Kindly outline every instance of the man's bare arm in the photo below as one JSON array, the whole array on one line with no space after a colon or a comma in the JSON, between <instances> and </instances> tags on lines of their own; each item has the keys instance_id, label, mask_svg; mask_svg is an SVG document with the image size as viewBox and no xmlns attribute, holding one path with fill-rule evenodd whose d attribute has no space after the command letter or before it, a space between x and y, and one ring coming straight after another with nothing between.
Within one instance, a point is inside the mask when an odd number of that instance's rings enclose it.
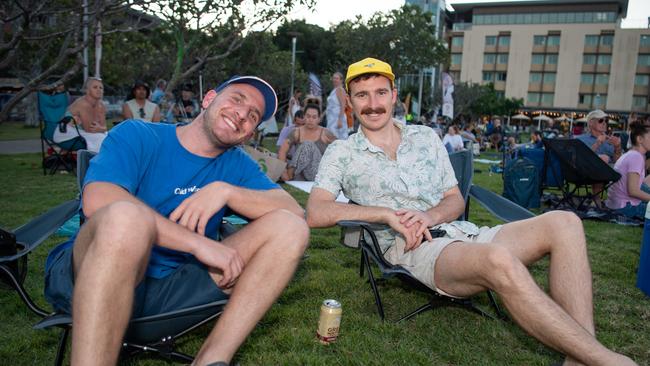
<instances>
[{"instance_id":1,"label":"man's bare arm","mask_svg":"<svg viewBox=\"0 0 650 366\"><path fill-rule=\"evenodd\" d=\"M426 211L433 221L433 225L454 221L464 212L465 206L464 200L458 187L456 186L444 193L442 199L438 205Z\"/></svg>"},{"instance_id":2,"label":"man's bare arm","mask_svg":"<svg viewBox=\"0 0 650 366\"><path fill-rule=\"evenodd\" d=\"M313 188L310 194L307 205L307 222L310 227L329 227L335 225L338 221L345 220L357 220L389 224L390 217L394 215L393 210L388 208L361 206L350 204L335 202L335 198L333 194L323 189L317 188Z\"/></svg>"}]
</instances>

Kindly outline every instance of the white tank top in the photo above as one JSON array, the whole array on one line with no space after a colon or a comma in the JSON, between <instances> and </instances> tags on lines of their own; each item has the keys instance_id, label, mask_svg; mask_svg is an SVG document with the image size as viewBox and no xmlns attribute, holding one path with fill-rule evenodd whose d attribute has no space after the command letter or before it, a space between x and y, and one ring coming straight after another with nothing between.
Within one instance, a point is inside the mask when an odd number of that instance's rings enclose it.
<instances>
[{"instance_id":1,"label":"white tank top","mask_svg":"<svg viewBox=\"0 0 650 366\"><path fill-rule=\"evenodd\" d=\"M153 118L156 106L157 105L145 99L145 104L143 109L144 115L140 112L140 107L134 98L126 102L127 106L130 108L133 118L149 122L151 122Z\"/></svg>"}]
</instances>

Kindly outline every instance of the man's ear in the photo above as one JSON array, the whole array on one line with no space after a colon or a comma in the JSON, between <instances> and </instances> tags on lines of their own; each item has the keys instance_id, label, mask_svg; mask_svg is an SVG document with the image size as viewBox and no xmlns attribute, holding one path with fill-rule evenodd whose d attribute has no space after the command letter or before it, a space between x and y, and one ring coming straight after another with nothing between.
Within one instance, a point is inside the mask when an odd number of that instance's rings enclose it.
<instances>
[{"instance_id":1,"label":"man's ear","mask_svg":"<svg viewBox=\"0 0 650 366\"><path fill-rule=\"evenodd\" d=\"M398 93L396 88L393 88L392 91L392 104L396 104L394 103L396 102Z\"/></svg>"},{"instance_id":2,"label":"man's ear","mask_svg":"<svg viewBox=\"0 0 650 366\"><path fill-rule=\"evenodd\" d=\"M202 102L202 108L205 109L209 106L212 101L217 95L216 91L214 89L210 89L206 94Z\"/></svg>"}]
</instances>

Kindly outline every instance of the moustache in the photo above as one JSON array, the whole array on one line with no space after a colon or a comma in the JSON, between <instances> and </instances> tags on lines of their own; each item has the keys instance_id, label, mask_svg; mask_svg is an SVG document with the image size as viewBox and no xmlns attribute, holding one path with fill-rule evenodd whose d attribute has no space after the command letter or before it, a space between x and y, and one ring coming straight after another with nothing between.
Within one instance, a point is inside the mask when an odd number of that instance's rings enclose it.
<instances>
[{"instance_id":1,"label":"moustache","mask_svg":"<svg viewBox=\"0 0 650 366\"><path fill-rule=\"evenodd\" d=\"M366 108L361 111L361 114L382 114L386 113L386 109L382 107L379 107L374 109L372 108Z\"/></svg>"}]
</instances>

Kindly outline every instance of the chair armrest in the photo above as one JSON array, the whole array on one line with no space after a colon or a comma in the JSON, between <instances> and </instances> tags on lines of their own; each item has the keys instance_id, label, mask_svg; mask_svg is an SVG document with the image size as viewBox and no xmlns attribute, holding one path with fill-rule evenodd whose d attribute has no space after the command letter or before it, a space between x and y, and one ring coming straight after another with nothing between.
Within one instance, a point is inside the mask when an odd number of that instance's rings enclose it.
<instances>
[{"instance_id":1,"label":"chair armrest","mask_svg":"<svg viewBox=\"0 0 650 366\"><path fill-rule=\"evenodd\" d=\"M474 185L473 184L470 188L469 196L474 199L492 214L504 222L509 222L521 220L534 217L536 215L528 210L497 194L484 188Z\"/></svg>"}]
</instances>

